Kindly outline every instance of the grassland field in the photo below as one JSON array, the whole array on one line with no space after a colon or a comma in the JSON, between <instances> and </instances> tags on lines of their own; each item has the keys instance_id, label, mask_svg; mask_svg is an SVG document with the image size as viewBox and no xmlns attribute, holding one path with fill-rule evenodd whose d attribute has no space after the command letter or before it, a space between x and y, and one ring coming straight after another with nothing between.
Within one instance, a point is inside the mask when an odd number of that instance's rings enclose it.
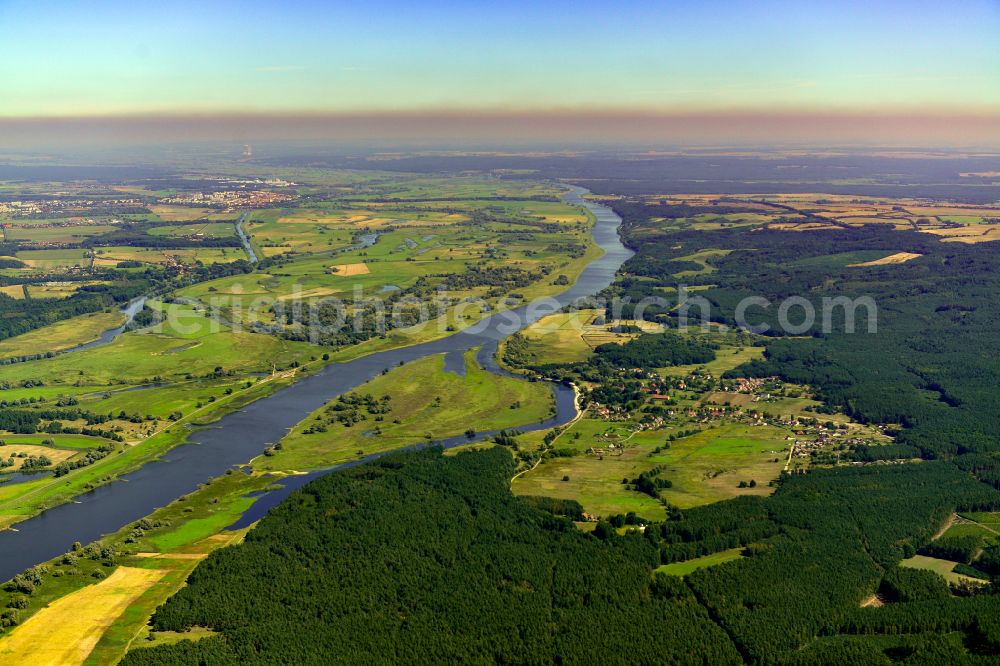
<instances>
[{"instance_id":1,"label":"grassland field","mask_svg":"<svg viewBox=\"0 0 1000 666\"><path fill-rule=\"evenodd\" d=\"M337 414L328 409L336 400L310 414L281 441L282 448L273 455L255 458L254 469L276 471L300 470L331 465L379 452L461 435L473 424L481 430L509 429L542 421L551 415L554 405L551 387L543 382L530 382L494 374L480 368L475 361L475 349L464 355L465 376L444 369L444 355L436 355L394 369L355 389L354 395L388 396L390 412L379 417L360 409L361 422L346 425L330 419ZM321 424L323 431L306 432Z\"/></svg>"},{"instance_id":2,"label":"grassland field","mask_svg":"<svg viewBox=\"0 0 1000 666\"><path fill-rule=\"evenodd\" d=\"M154 236L177 237L202 236L209 238L228 238L236 235L235 224L224 222L208 222L191 224L158 226L150 229L149 233Z\"/></svg>"},{"instance_id":3,"label":"grassland field","mask_svg":"<svg viewBox=\"0 0 1000 666\"><path fill-rule=\"evenodd\" d=\"M743 548L733 548L708 555L680 562L675 562L658 567L654 572L683 577L700 569L709 567L739 559L742 555Z\"/></svg>"},{"instance_id":4,"label":"grassland field","mask_svg":"<svg viewBox=\"0 0 1000 666\"><path fill-rule=\"evenodd\" d=\"M982 581L953 571L956 563L951 561L918 554L912 557L905 559L900 562L900 566L912 568L928 570L938 574L950 583L961 583L966 582L974 584L981 584Z\"/></svg>"},{"instance_id":5,"label":"grassland field","mask_svg":"<svg viewBox=\"0 0 1000 666\"><path fill-rule=\"evenodd\" d=\"M17 336L0 341L0 359L44 353L48 351L61 351L97 339L104 331L112 329L122 324L125 318L120 312L103 312L83 315L66 320Z\"/></svg>"}]
</instances>

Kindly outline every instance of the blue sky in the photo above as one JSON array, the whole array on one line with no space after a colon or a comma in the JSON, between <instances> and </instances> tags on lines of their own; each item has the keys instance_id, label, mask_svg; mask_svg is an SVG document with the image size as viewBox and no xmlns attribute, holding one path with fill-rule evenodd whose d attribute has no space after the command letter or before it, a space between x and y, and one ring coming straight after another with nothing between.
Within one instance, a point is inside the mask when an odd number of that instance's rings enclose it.
<instances>
[{"instance_id":1,"label":"blue sky","mask_svg":"<svg viewBox=\"0 0 1000 666\"><path fill-rule=\"evenodd\" d=\"M655 112L784 111L863 112L1000 111L1000 3L972 0L945 3L889 1L815 3L780 0L697 2L287 2L145 3L0 0L0 116L15 117L176 113L348 113L451 110L534 111L641 110Z\"/></svg>"}]
</instances>

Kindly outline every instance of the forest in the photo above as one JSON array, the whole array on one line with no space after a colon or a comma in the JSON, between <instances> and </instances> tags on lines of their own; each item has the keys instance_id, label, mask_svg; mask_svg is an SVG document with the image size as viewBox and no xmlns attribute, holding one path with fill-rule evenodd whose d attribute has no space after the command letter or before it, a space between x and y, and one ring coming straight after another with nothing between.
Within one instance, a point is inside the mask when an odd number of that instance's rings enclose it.
<instances>
[{"instance_id":1,"label":"forest","mask_svg":"<svg viewBox=\"0 0 1000 666\"><path fill-rule=\"evenodd\" d=\"M898 568L897 562L925 545L949 512L1000 507L1000 493L946 463L840 469L784 477L773 497L745 497L678 513L667 521L625 534L602 522L590 536L556 513L576 514L580 505L511 496L507 482L515 467L505 447L445 456L436 448L391 455L367 465L339 471L309 483L263 519L242 545L214 552L193 574L186 586L155 613L154 629L181 631L193 626L211 626L218 634L195 642L131 650L124 665L390 662L453 663L582 663L599 653L607 663L829 663L827 647L848 641L872 663L893 663L887 655L904 648L914 661L943 653L955 660L974 659L950 633L993 650L1000 648L1000 628L981 619L1000 614L1000 595L953 598L941 578ZM661 562L745 545L744 558L679 578L653 573ZM885 608L859 609L860 600L881 588L898 600Z\"/></svg>"},{"instance_id":2,"label":"forest","mask_svg":"<svg viewBox=\"0 0 1000 666\"><path fill-rule=\"evenodd\" d=\"M323 477L295 494L266 517L241 546L217 551L196 570L186 587L155 613L154 628L181 630L196 624L215 628L220 634L198 642L130 651L123 664L424 663L580 663L589 661L596 650L622 662L739 664L740 655L689 590L655 586L650 573L657 551L640 537L609 544L578 531L570 522L513 497L508 489L514 463L505 449L497 448L445 458L437 448L390 456L371 464Z\"/></svg>"}]
</instances>

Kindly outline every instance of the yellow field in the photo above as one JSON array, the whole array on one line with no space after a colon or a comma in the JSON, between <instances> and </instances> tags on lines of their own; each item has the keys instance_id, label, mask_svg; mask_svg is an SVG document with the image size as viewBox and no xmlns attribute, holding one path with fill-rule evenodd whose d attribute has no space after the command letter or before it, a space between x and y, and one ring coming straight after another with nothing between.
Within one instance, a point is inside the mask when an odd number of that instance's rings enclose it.
<instances>
[{"instance_id":1,"label":"yellow field","mask_svg":"<svg viewBox=\"0 0 1000 666\"><path fill-rule=\"evenodd\" d=\"M912 214L925 217L942 216L971 216L1000 217L1000 208L984 206L913 206L907 208Z\"/></svg>"},{"instance_id":2,"label":"yellow field","mask_svg":"<svg viewBox=\"0 0 1000 666\"><path fill-rule=\"evenodd\" d=\"M338 293L338 290L329 288L316 288L308 290L289 293L279 296L277 300L282 301L286 301L299 299L318 298L329 296Z\"/></svg>"},{"instance_id":3,"label":"yellow field","mask_svg":"<svg viewBox=\"0 0 1000 666\"><path fill-rule=\"evenodd\" d=\"M0 293L18 300L25 298L24 293L23 285L10 285L0 287Z\"/></svg>"},{"instance_id":4,"label":"yellow field","mask_svg":"<svg viewBox=\"0 0 1000 666\"><path fill-rule=\"evenodd\" d=\"M994 241L1000 240L1000 226L986 225L971 225L958 228L951 228L927 230L927 232L942 237L942 241L949 242L976 243Z\"/></svg>"},{"instance_id":5,"label":"yellow field","mask_svg":"<svg viewBox=\"0 0 1000 666\"><path fill-rule=\"evenodd\" d=\"M167 574L169 570L119 567L107 579L79 590L59 599L37 613L0 640L0 661L7 663L20 663L35 666L67 666L73 664L82 664L94 648L107 628L138 598Z\"/></svg>"},{"instance_id":6,"label":"yellow field","mask_svg":"<svg viewBox=\"0 0 1000 666\"><path fill-rule=\"evenodd\" d=\"M7 459L16 454L22 453L32 456L46 456L55 464L62 462L75 454L75 451L28 444L16 444L14 445L0 445L0 459ZM23 464L26 459L14 457L14 466L3 468L0 472L6 472L18 470Z\"/></svg>"},{"instance_id":7,"label":"yellow field","mask_svg":"<svg viewBox=\"0 0 1000 666\"><path fill-rule=\"evenodd\" d=\"M908 218L880 217L856 216L850 217L837 217L839 221L852 226L859 226L869 224L885 224L892 225L894 228L904 230L913 228Z\"/></svg>"},{"instance_id":8,"label":"yellow field","mask_svg":"<svg viewBox=\"0 0 1000 666\"><path fill-rule=\"evenodd\" d=\"M336 271L333 275L345 277L367 274L370 272L366 263L354 263L352 264L346 264L331 266L330 268Z\"/></svg>"},{"instance_id":9,"label":"yellow field","mask_svg":"<svg viewBox=\"0 0 1000 666\"><path fill-rule=\"evenodd\" d=\"M94 259L93 264L95 268L100 267L116 267L120 260L111 258L102 258L98 257Z\"/></svg>"},{"instance_id":10,"label":"yellow field","mask_svg":"<svg viewBox=\"0 0 1000 666\"><path fill-rule=\"evenodd\" d=\"M905 252L901 252L876 260L854 264L850 264L851 267L861 267L887 265L900 264L924 256L920 254Z\"/></svg>"},{"instance_id":11,"label":"yellow field","mask_svg":"<svg viewBox=\"0 0 1000 666\"><path fill-rule=\"evenodd\" d=\"M796 231L834 230L841 228L833 224L809 223L798 224L790 223L776 223L768 225L768 228L777 230Z\"/></svg>"}]
</instances>

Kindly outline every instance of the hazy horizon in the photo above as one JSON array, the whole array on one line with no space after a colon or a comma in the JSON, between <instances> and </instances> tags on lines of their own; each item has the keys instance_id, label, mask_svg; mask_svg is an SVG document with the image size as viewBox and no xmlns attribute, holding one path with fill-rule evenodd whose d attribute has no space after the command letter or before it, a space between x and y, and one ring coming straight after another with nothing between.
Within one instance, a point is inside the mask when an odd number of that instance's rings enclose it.
<instances>
[{"instance_id":1,"label":"hazy horizon","mask_svg":"<svg viewBox=\"0 0 1000 666\"><path fill-rule=\"evenodd\" d=\"M261 114L224 115L118 116L80 118L0 118L0 148L18 151L100 146L115 147L192 142L246 143L276 141L378 142L439 147L448 145L537 146L626 146L631 148L749 146L836 146L941 148L990 150L1000 147L1000 115L914 115L713 113L697 114L613 113L546 113L494 114L450 112L442 113L265 115Z\"/></svg>"},{"instance_id":2,"label":"hazy horizon","mask_svg":"<svg viewBox=\"0 0 1000 666\"><path fill-rule=\"evenodd\" d=\"M391 0L355 5L309 1L149 5L113 1L94 6L12 0L0 4L0 70L6 89L0 108L0 148L93 144L155 143L182 140L257 141L271 139L477 141L532 144L540 141L650 144L843 143L937 146L1000 146L1000 53L993 47L1000 25L1000 4L986 0L969 0L948 4L886 0L809 7L789 0L645 3L626 1L609 10L604 3L509 3L489 7L442 0L417 6Z\"/></svg>"}]
</instances>

